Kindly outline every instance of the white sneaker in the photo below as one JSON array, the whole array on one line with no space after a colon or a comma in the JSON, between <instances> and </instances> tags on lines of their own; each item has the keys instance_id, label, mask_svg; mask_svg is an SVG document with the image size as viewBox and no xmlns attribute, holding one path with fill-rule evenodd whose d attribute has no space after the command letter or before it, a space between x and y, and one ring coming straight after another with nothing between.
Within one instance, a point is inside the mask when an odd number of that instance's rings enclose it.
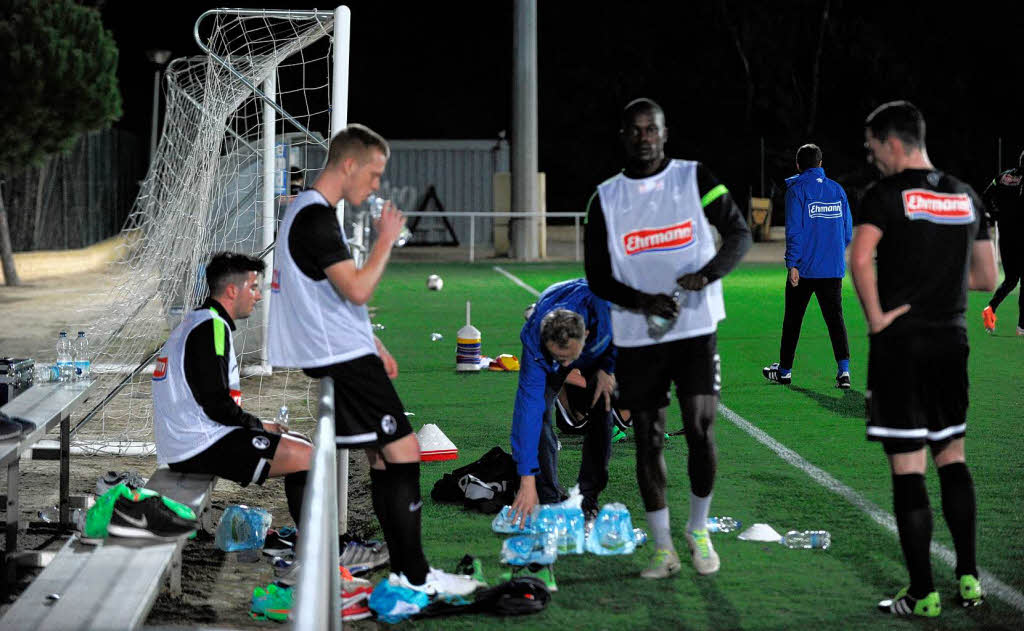
<instances>
[{"instance_id":1,"label":"white sneaker","mask_svg":"<svg viewBox=\"0 0 1024 631\"><path fill-rule=\"evenodd\" d=\"M692 558L694 566L698 573L702 575L712 574L718 571L720 567L720 560L712 545L710 536L707 529L686 532L685 537L692 554Z\"/></svg>"},{"instance_id":2,"label":"white sneaker","mask_svg":"<svg viewBox=\"0 0 1024 631\"><path fill-rule=\"evenodd\" d=\"M448 573L438 569L430 568L422 585L412 585L404 573L396 575L392 573L389 579L390 584L396 585L431 595L442 594L446 595L467 596L476 591L483 584L467 576Z\"/></svg>"}]
</instances>

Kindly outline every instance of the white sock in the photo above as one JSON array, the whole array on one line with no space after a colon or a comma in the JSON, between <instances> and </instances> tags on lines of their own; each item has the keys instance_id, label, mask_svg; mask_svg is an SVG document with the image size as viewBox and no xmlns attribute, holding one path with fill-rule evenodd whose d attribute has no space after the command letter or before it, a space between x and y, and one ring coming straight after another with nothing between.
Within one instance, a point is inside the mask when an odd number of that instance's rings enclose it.
<instances>
[{"instance_id":1,"label":"white sock","mask_svg":"<svg viewBox=\"0 0 1024 631\"><path fill-rule=\"evenodd\" d=\"M648 526L656 548L661 549L674 549L674 547L671 536L669 521L669 512L667 507L654 511L648 511L646 514Z\"/></svg>"},{"instance_id":2,"label":"white sock","mask_svg":"<svg viewBox=\"0 0 1024 631\"><path fill-rule=\"evenodd\" d=\"M687 531L702 530L706 528L708 515L713 492L705 497L699 497L690 492L690 508L689 519L687 523Z\"/></svg>"}]
</instances>

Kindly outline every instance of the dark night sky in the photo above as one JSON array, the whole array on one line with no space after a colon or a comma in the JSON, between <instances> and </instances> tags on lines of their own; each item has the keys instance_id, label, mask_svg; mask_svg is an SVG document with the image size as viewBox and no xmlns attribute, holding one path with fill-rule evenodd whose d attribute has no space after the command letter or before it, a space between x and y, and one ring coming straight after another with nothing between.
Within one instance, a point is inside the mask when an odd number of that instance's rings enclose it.
<instances>
[{"instance_id":1,"label":"dark night sky","mask_svg":"<svg viewBox=\"0 0 1024 631\"><path fill-rule=\"evenodd\" d=\"M752 3L720 0L684 3L591 3L538 1L540 166L548 175L548 210L581 210L594 186L620 167L616 142L617 114L635 96L651 96L666 108L670 155L705 161L743 201L749 187L758 188L759 138L766 138L769 182L790 175L796 147L811 140L823 146L828 174L853 185L867 177L862 146L862 119L876 104L907 97L923 110L929 125L929 147L933 162L981 188L997 169L997 138L1003 137L1003 168L1008 168L1024 146L1024 131L1018 121L1024 105L1018 85L1024 18L1017 2L974 2L949 13L934 2L860 2L831 0L821 49L819 97L813 125L808 128L813 66L825 0ZM363 122L390 138L492 138L511 127L512 50L512 0L417 3L353 0L349 120ZM125 117L116 125L148 136L153 71L143 52L148 48L168 48L175 57L199 53L191 32L197 15L218 3L185 1L144 18L135 2L108 0L101 11L121 50L120 77ZM312 8L309 4L245 2L248 8ZM749 83L738 52L737 41L752 65Z\"/></svg>"}]
</instances>

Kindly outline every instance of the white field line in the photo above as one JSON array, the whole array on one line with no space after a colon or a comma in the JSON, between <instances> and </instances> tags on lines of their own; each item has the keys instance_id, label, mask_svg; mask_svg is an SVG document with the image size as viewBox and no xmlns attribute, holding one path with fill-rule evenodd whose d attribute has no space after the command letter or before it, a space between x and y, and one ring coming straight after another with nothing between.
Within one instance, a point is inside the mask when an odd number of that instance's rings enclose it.
<instances>
[{"instance_id":1,"label":"white field line","mask_svg":"<svg viewBox=\"0 0 1024 631\"><path fill-rule=\"evenodd\" d=\"M514 275L505 270L499 266L493 266L493 270L509 279L510 281L529 292L535 296L539 296L540 292L523 281Z\"/></svg>"},{"instance_id":2,"label":"white field line","mask_svg":"<svg viewBox=\"0 0 1024 631\"><path fill-rule=\"evenodd\" d=\"M898 535L894 517L868 500L864 496L806 460L797 453L785 446L729 408L719 403L718 410L728 420L769 449L789 464L799 469L820 485L842 497L890 532ZM1018 610L1024 612L1024 594L1003 582L986 570L979 567L978 572L986 594L997 597ZM949 566L955 568L956 556L953 551L933 541L930 548L931 554L944 562ZM502 268L495 266L494 270L536 296L539 292Z\"/></svg>"}]
</instances>

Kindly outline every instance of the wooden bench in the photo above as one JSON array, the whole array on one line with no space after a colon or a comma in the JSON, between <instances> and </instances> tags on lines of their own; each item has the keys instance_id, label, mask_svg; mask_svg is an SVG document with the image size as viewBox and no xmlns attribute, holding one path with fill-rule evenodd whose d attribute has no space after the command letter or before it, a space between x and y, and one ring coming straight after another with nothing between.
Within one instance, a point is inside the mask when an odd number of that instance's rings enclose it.
<instances>
[{"instance_id":1,"label":"wooden bench","mask_svg":"<svg viewBox=\"0 0 1024 631\"><path fill-rule=\"evenodd\" d=\"M7 479L6 512L6 547L4 580L12 580L15 576L17 563L20 510L19 490L20 474L20 457L52 429L60 425L59 515L61 524L69 527L70 501L69 495L70 465L70 414L88 399L96 381L73 383L43 383L32 386L1 407L0 411L16 421L21 422L25 429L21 436L0 442L0 467L6 467Z\"/></svg>"},{"instance_id":2,"label":"wooden bench","mask_svg":"<svg viewBox=\"0 0 1024 631\"><path fill-rule=\"evenodd\" d=\"M171 593L177 595L181 590L181 555L186 539L168 542L110 537L97 546L84 544L76 538L71 539L0 620L0 630L21 630L36 629L69 630L134 629L144 622L163 584L164 575L168 576ZM209 524L209 505L216 478L208 475L174 473L166 469L157 469L146 487L193 508L200 520L200 526Z\"/></svg>"}]
</instances>

